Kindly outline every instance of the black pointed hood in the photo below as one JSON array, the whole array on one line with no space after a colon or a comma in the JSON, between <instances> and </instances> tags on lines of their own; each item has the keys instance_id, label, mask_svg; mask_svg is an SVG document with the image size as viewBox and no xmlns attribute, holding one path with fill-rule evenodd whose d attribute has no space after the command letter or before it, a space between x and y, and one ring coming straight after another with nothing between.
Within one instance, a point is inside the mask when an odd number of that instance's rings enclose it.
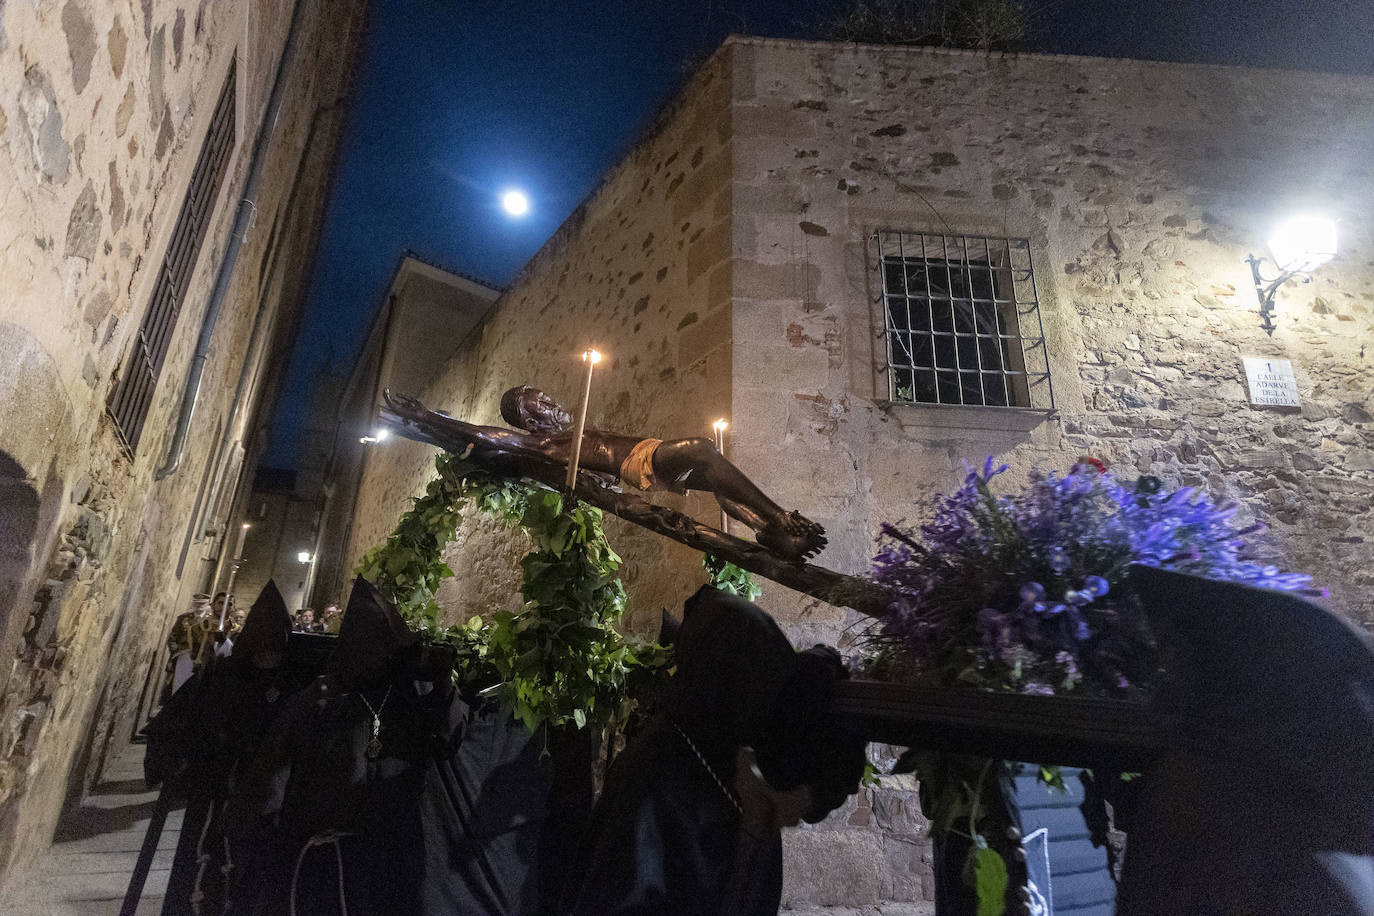
<instances>
[{"instance_id":1,"label":"black pointed hood","mask_svg":"<svg viewBox=\"0 0 1374 916\"><path fill-rule=\"evenodd\" d=\"M355 580L340 629L338 643L330 662L330 670L346 683L379 678L385 673L398 652L413 647L418 641L418 636L410 630L392 604L367 580L359 575Z\"/></svg>"},{"instance_id":2,"label":"black pointed hood","mask_svg":"<svg viewBox=\"0 0 1374 916\"><path fill-rule=\"evenodd\" d=\"M273 652L284 653L292 626L292 620L282 596L274 581L268 580L251 606L240 631L234 638L233 655Z\"/></svg>"},{"instance_id":3,"label":"black pointed hood","mask_svg":"<svg viewBox=\"0 0 1374 916\"><path fill-rule=\"evenodd\" d=\"M1209 722L1209 727L1262 742L1267 751L1289 759L1306 759L1314 746L1347 747L1350 740L1374 754L1374 711L1349 697L1351 684L1374 691L1374 655L1369 638L1321 607L1297 595L1144 566L1132 566L1128 578L1164 648L1167 677L1157 699L1174 715ZM1350 704L1338 712L1337 702Z\"/></svg>"},{"instance_id":4,"label":"black pointed hood","mask_svg":"<svg viewBox=\"0 0 1374 916\"><path fill-rule=\"evenodd\" d=\"M1128 577L1164 647L1166 676L1153 701L1175 744L1270 775L1282 773L1293 799L1302 799L1303 811L1327 833L1348 827L1362 853L1374 852L1374 641L1322 607L1293 594L1135 565Z\"/></svg>"},{"instance_id":5,"label":"black pointed hood","mask_svg":"<svg viewBox=\"0 0 1374 916\"><path fill-rule=\"evenodd\" d=\"M797 668L797 654L772 617L746 599L704 586L684 604L684 620L675 638L675 673L665 689L664 710L687 732L700 740L730 745L753 744L785 684Z\"/></svg>"}]
</instances>

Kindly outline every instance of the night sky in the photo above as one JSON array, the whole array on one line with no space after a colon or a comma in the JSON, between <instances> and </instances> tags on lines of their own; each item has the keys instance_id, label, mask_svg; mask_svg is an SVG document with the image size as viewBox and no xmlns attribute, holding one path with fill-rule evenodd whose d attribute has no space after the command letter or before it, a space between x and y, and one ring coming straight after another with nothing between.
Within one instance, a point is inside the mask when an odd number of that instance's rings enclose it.
<instances>
[{"instance_id":1,"label":"night sky","mask_svg":"<svg viewBox=\"0 0 1374 916\"><path fill-rule=\"evenodd\" d=\"M306 311L279 402L264 465L289 467L297 461L314 379L323 370L346 376L402 251L495 285L504 286L590 191L685 80L691 62L700 62L730 32L801 38L831 0L504 0L375 0L356 93L308 295ZM1027 0L1040 13L1031 44L1042 51L1374 74L1374 0ZM514 220L500 209L499 194L518 187L530 197L531 213Z\"/></svg>"}]
</instances>

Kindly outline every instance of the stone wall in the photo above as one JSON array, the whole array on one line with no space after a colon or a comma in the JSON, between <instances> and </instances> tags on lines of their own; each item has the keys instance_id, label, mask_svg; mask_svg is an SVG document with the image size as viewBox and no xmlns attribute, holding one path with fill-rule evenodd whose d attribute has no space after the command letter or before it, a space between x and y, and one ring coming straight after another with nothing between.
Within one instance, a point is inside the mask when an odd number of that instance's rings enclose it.
<instances>
[{"instance_id":1,"label":"stone wall","mask_svg":"<svg viewBox=\"0 0 1374 916\"><path fill-rule=\"evenodd\" d=\"M1351 618L1374 627L1369 547L1374 517L1362 510L1374 494L1374 399L1368 375L1374 302L1371 159L1360 151L1374 146L1374 79L1237 68L1041 56L1001 57L969 53L749 40L735 45L735 361L733 384L737 456L749 468L766 468L784 503L815 514L832 532L824 562L847 571L863 571L880 522L924 519L930 498L957 483L961 459L979 462L990 453L1011 464L1012 485L1032 467L1067 469L1080 454L1096 455L1127 476L1146 473L1244 503L1249 513L1271 526L1274 554L1287 567L1312 573ZM880 228L1029 238L1051 362L1057 412L1052 416L973 408L888 405L882 367L880 286L871 234ZM1260 329L1246 253L1264 254L1269 226L1290 212L1312 207L1340 218L1340 254L1305 285L1290 283L1279 292L1279 330L1270 338ZM1249 406L1241 356L1288 357L1296 368L1302 409ZM796 601L793 613L809 620L832 613Z\"/></svg>"},{"instance_id":2,"label":"stone wall","mask_svg":"<svg viewBox=\"0 0 1374 916\"><path fill-rule=\"evenodd\" d=\"M1370 148L1374 146L1374 80L1204 66L744 40L734 42L734 457L780 498L827 525L832 543L819 561L850 573L865 571L879 523L928 519L931 499L957 485L963 459L979 464L989 453L1012 465L1007 484L1015 487L1032 467L1067 469L1080 454L1096 455L1126 478L1145 473L1245 503L1245 512L1271 526L1274 558L1331 586L1335 608L1374 628L1368 542L1374 535L1374 427L1367 347L1374 345ZM881 287L871 235L881 228L1029 238L1051 361L1056 413L889 404L883 367ZM788 898L797 903L856 903L931 899L929 846L910 786L897 781L814 828L787 836ZM1282 289L1279 328L1272 338L1261 331L1245 254L1263 251L1268 226L1294 207L1331 211L1341 219L1341 254L1304 284ZM768 585L761 600L799 642L847 640L846 614ZM1242 355L1291 358L1305 405L1300 410L1248 406Z\"/></svg>"},{"instance_id":3,"label":"stone wall","mask_svg":"<svg viewBox=\"0 0 1374 916\"><path fill-rule=\"evenodd\" d=\"M214 572L217 544L203 540L197 520L226 443L241 440L251 428L253 404L296 302L284 277L303 270L337 134L338 114L316 115L340 95L361 26L362 4L302 0L299 55L270 148L257 206L257 223L241 253L219 320L185 456L178 472L156 482L211 286L242 189L256 132L292 15L292 4L149 1L135 5L68 1L0 5L0 288L0 349L7 357L0 369L0 507L9 528L0 549L0 654L7 662L0 718L0 884L44 849L65 799L78 797L108 754L127 740L155 685L165 628ZM121 446L104 406L137 331L221 87L237 56L236 143L168 353L138 452L131 457ZM294 218L286 210L305 216L295 233L272 231ZM246 408L231 409L237 389Z\"/></svg>"},{"instance_id":4,"label":"stone wall","mask_svg":"<svg viewBox=\"0 0 1374 916\"><path fill-rule=\"evenodd\" d=\"M483 324L421 395L428 405L480 423L499 423L500 393L517 383L539 385L572 410L580 393L580 351L593 344L608 355L594 376L589 425L614 431L660 437L710 435L711 421L726 413L730 398L730 227L732 159L728 69L720 59L700 71L667 113L523 270ZM434 449L392 440L370 451L358 501L349 555L355 559L384 539L399 515L432 475ZM440 597L455 620L519 600L516 561L528 548L475 520L466 524L447 561L459 574ZM626 559L625 578L631 589L633 625L657 623L660 606L677 606L704 578L696 553L609 521L608 534ZM718 511L713 500L696 497L674 503L709 519Z\"/></svg>"},{"instance_id":5,"label":"stone wall","mask_svg":"<svg viewBox=\"0 0 1374 916\"><path fill-rule=\"evenodd\" d=\"M1082 454L1098 456L1125 477L1146 473L1245 503L1245 513L1272 526L1271 555L1332 588L1334 606L1359 624L1374 626L1367 539L1374 536L1374 408L1365 351L1374 342L1370 156L1374 143L1374 80L1222 67L733 39L704 68L664 118L532 263L480 332L425 395L430 405L479 422L496 422L500 390L530 380L568 401L576 394L576 351L594 342L613 354L609 371L598 375L591 419L606 428L664 436L704 431L717 414L731 418L729 456L780 502L824 523L832 541L819 562L850 573L865 572L880 522L916 525L961 476L961 463L994 455L1012 465L1007 485L1022 483L1031 467L1066 469ZM891 404L883 372L883 324L871 236L878 229L1029 238L1054 387L1054 412ZM822 824L786 834L788 906L931 900L930 844L911 783L899 777L865 793ZM1245 254L1262 253L1269 225L1297 207L1328 209L1341 218L1341 254L1305 284L1283 287L1277 333L1261 331ZM350 554L378 543L429 476L433 450L402 441L369 456ZM521 545L469 523L449 560L460 576L441 596L455 618L510 601ZM700 578L694 555L610 523L611 542L625 557L639 623L660 605L676 606ZM853 616L767 583L761 601L799 645L849 642ZM1297 410L1249 406L1241 356L1291 358L1305 406ZM715 504L695 497L687 508L709 520Z\"/></svg>"}]
</instances>

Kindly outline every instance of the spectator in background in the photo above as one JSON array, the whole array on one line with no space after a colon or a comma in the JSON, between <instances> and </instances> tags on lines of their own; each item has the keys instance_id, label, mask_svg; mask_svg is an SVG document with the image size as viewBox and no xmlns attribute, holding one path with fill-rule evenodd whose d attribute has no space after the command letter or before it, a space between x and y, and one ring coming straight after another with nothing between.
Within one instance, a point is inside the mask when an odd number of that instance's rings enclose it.
<instances>
[{"instance_id":1,"label":"spectator in background","mask_svg":"<svg viewBox=\"0 0 1374 916\"><path fill-rule=\"evenodd\" d=\"M314 632L314 613L313 609L307 608L303 608L296 611L293 629L296 632L302 632L307 633Z\"/></svg>"},{"instance_id":2,"label":"spectator in background","mask_svg":"<svg viewBox=\"0 0 1374 916\"><path fill-rule=\"evenodd\" d=\"M178 616L173 625L167 640L167 647L169 655L168 666L170 673L170 688L173 693L192 676L203 642L203 622L209 615L211 604L209 595L199 593L193 596L191 609Z\"/></svg>"},{"instance_id":3,"label":"spectator in background","mask_svg":"<svg viewBox=\"0 0 1374 916\"><path fill-rule=\"evenodd\" d=\"M321 614L321 631L333 635L338 635L343 618L343 614L337 604L331 603L325 606Z\"/></svg>"},{"instance_id":4,"label":"spectator in background","mask_svg":"<svg viewBox=\"0 0 1374 916\"><path fill-rule=\"evenodd\" d=\"M226 622L234 613L236 609L233 600L224 592L218 592L215 596L210 608L209 616L213 619L214 628L217 629L221 613L225 615ZM228 611L224 610L228 604Z\"/></svg>"}]
</instances>

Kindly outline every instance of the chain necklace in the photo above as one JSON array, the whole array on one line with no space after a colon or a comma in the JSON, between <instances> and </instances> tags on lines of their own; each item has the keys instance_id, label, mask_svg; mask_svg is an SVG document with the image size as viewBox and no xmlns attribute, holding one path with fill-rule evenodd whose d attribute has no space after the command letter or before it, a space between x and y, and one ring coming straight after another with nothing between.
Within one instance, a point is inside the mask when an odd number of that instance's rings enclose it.
<instances>
[{"instance_id":1,"label":"chain necklace","mask_svg":"<svg viewBox=\"0 0 1374 916\"><path fill-rule=\"evenodd\" d=\"M743 807L714 770L692 740L676 721L670 720L676 731L688 745L699 761L709 774L737 812L742 816L744 815Z\"/></svg>"},{"instance_id":2,"label":"chain necklace","mask_svg":"<svg viewBox=\"0 0 1374 916\"><path fill-rule=\"evenodd\" d=\"M361 690L358 695L372 715L373 719L371 730L371 737L366 746L365 753L368 759L375 760L380 755L382 748L382 743L380 739L381 723L381 713L384 709L392 689L389 685L379 706L374 710Z\"/></svg>"}]
</instances>

